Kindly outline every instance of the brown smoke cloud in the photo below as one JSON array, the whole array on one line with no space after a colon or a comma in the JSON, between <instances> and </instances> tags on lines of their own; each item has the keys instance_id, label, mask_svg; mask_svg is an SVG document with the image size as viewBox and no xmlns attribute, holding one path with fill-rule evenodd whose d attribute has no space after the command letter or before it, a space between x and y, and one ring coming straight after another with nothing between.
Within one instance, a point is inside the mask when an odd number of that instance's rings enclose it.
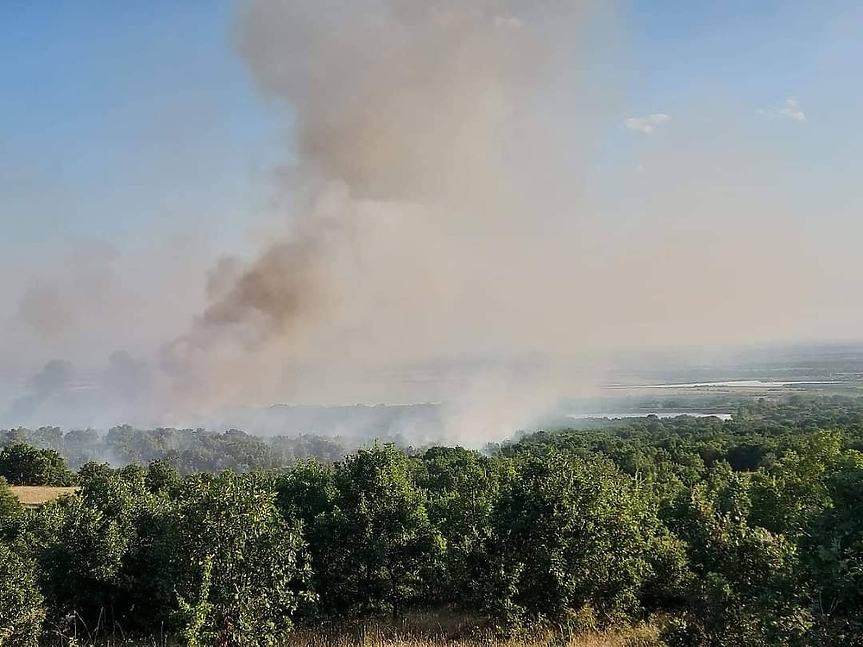
<instances>
[{"instance_id":1,"label":"brown smoke cloud","mask_svg":"<svg viewBox=\"0 0 863 647\"><path fill-rule=\"evenodd\" d=\"M493 369L428 390L444 400L465 393L477 406L455 406L458 427L484 428L479 420L518 424L555 398L601 380L599 356L610 349L681 344L742 343L797 335L819 280L809 263L817 251L807 243L774 175L781 153L753 144L745 127L724 121L722 135L710 133L708 124L728 106L694 100L691 107L702 125L675 118L598 173L599 143L617 112L622 80L606 70L616 38L613 3L548 0L250 0L239 7L235 29L236 47L263 94L291 116L288 148L295 157L277 189L291 196L282 233L253 260L225 259L209 274L207 306L188 333L166 348L163 359L178 406L196 407L290 399L325 401L388 397L365 386L366 377L437 358L546 356L574 362L525 375ZM612 191L594 186L600 176Z\"/></svg>"},{"instance_id":2,"label":"brown smoke cloud","mask_svg":"<svg viewBox=\"0 0 863 647\"><path fill-rule=\"evenodd\" d=\"M69 246L64 263L64 274L59 277L33 277L24 291L19 301L19 315L22 320L47 340L59 340L75 334L82 326L86 326L86 314L100 313L117 301L119 290L118 281L113 266L118 254L112 245L104 241L76 241Z\"/></svg>"},{"instance_id":3,"label":"brown smoke cloud","mask_svg":"<svg viewBox=\"0 0 863 647\"><path fill-rule=\"evenodd\" d=\"M296 199L284 237L238 273L210 304L190 332L171 349L169 363L196 384L217 401L241 395L243 389L224 377L224 366L242 382L250 372L280 373L277 364L330 362L366 365L411 360L458 350L472 335L461 335L477 308L465 309L488 280L477 271L481 263L514 265L520 237L530 234L527 220L513 208L518 199L515 175L522 172L525 163L511 164L511 156L530 153L517 147L534 116L526 107L549 53L511 10L497 2L439 3L249 2L241 8L237 28L238 48L264 93L293 112L293 144L298 159L289 179ZM574 5L566 13L580 16L588 10ZM536 210L532 218L539 223L548 212ZM255 378L255 395L266 398Z\"/></svg>"}]
</instances>

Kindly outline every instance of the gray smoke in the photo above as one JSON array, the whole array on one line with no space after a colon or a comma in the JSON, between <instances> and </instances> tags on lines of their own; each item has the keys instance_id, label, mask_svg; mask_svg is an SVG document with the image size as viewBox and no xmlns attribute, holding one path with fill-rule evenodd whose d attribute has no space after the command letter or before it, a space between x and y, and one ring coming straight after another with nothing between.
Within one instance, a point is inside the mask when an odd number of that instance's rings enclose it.
<instances>
[{"instance_id":1,"label":"gray smoke","mask_svg":"<svg viewBox=\"0 0 863 647\"><path fill-rule=\"evenodd\" d=\"M135 291L115 278L113 257L90 266L74 261L67 277L39 279L21 302L20 317L47 339L79 338L89 330L91 347L104 347L105 330L134 330L140 347L161 347L150 363L115 356L102 391L116 381L115 401L129 402L133 392L147 393L140 406L168 424L187 425L219 408L285 402L320 403L445 401L446 424L459 442L481 441L527 423L562 396L578 395L605 381L609 354L654 348L781 341L853 328L845 304L860 288L853 236L832 229L815 239L787 181L786 151L739 115L758 117L753 107L728 105L711 96L694 96L632 116L624 103L628 73L637 66L627 59L619 3L584 0L243 0L238 4L231 38L263 98L285 117L284 164L272 172L279 215L256 256L227 256L191 279L165 262L132 265L126 274L151 277L155 266L171 269ZM179 335L177 329L191 309L198 313Z\"/></svg>"},{"instance_id":2,"label":"gray smoke","mask_svg":"<svg viewBox=\"0 0 863 647\"><path fill-rule=\"evenodd\" d=\"M594 2L371 0L252 0L239 5L235 36L238 50L263 94L290 114L289 146L295 160L277 190L294 196L276 241L248 264L226 259L211 273L210 302L190 331L167 350L164 360L173 377L170 389L184 405L206 406L293 398L317 401L375 398L362 388L362 376L443 357L486 356L497 362L468 376L442 375L432 396L451 401L456 433L494 433L498 427L525 422L558 397L590 387L602 378L602 350L679 343L744 342L783 334L771 313L799 314L780 286L765 293L750 280L768 266L806 292L808 281L787 251L796 234L776 203L752 181L772 163L771 153L724 141L673 140L661 153L643 156L649 175L629 182L640 204L622 196L610 202L591 189L599 133L618 95L615 76L596 73L610 63L596 30L613 43L613 6ZM528 354L546 358L545 367L526 376L510 363ZM732 323L745 310L748 324Z\"/></svg>"}]
</instances>

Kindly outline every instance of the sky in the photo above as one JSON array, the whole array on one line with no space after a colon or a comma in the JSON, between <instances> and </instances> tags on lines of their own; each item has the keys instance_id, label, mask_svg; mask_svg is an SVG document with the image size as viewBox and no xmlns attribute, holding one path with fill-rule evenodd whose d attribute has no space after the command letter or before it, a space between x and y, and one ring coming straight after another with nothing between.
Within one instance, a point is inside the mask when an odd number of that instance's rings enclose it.
<instances>
[{"instance_id":1,"label":"sky","mask_svg":"<svg viewBox=\"0 0 863 647\"><path fill-rule=\"evenodd\" d=\"M0 371L23 375L58 357L98 364L114 349L150 353L205 308L208 270L222 254L253 256L280 223L278 178L297 152L290 94L262 90L262 73L251 69L237 34L243 3L229 0L123 3L49 1L0 3L0 269L6 278L0 283ZM598 89L586 140L592 149L586 183L591 201L625 223L642 207L628 193L660 201L675 183L669 172L683 168L695 147L731 160L731 143L746 142L741 168L756 168L751 181L783 188L771 193L771 204L785 204L796 242L811 238L807 261L835 267L836 293L824 289L824 314L792 332L804 337L853 337L863 316L850 314L855 234L859 234L863 93L858 73L863 59L863 7L853 0L728 0L721 2L682 0L623 0L604 4L595 34L582 37L590 55L577 61ZM577 132L579 115L556 115L551 122ZM84 293L60 297L79 279L90 286ZM71 334L55 322L69 319L76 324Z\"/></svg>"},{"instance_id":2,"label":"sky","mask_svg":"<svg viewBox=\"0 0 863 647\"><path fill-rule=\"evenodd\" d=\"M4 233L0 246L3 257L53 256L68 240L98 238L128 247L170 231L200 235L203 219L214 246L224 248L245 237L249 222L261 208L257 183L278 152L279 118L259 96L232 47L231 22L235 8L229 0L111 4L83 0L79 2L8 2L0 6L0 78L5 92L0 108L0 209ZM690 97L714 95L744 111L775 110L773 126L805 162L836 174L858 151L848 139L860 141L854 121L863 102L863 88L855 79L863 53L859 33L861 10L855 1L780 0L705 2L686 0L630 0L618 9L627 50L618 73L627 80L621 118L662 113L680 119ZM799 101L807 122L790 135L780 114L788 99ZM610 120L609 146L642 143L616 128L617 120Z\"/></svg>"},{"instance_id":3,"label":"sky","mask_svg":"<svg viewBox=\"0 0 863 647\"><path fill-rule=\"evenodd\" d=\"M255 96L246 73L232 52L228 36L231 7L225 3L128 3L107 7L102 3L84 1L80 3L3 3L0 27L3 45L0 74L6 92L0 112L0 164L3 182L4 255L50 249L71 238L104 238L125 246L174 226L179 230L195 226L202 218L231 237L243 229L248 210L256 206L247 193L257 169L267 158L273 120Z\"/></svg>"}]
</instances>

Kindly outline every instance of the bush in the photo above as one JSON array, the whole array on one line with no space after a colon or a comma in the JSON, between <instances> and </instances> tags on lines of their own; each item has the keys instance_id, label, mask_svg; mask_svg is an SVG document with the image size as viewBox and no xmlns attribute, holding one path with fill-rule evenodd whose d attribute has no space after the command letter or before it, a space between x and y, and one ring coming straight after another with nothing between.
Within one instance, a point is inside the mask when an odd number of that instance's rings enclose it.
<instances>
[{"instance_id":1,"label":"bush","mask_svg":"<svg viewBox=\"0 0 863 647\"><path fill-rule=\"evenodd\" d=\"M425 495L412 480L410 459L390 445L360 451L337 467L333 479L336 488L328 504L329 510L318 515L308 533L313 554L317 588L325 612L338 617L396 615L425 602L429 583L442 551L442 540L428 518ZM315 493L315 499L321 499L320 493Z\"/></svg>"},{"instance_id":2,"label":"bush","mask_svg":"<svg viewBox=\"0 0 863 647\"><path fill-rule=\"evenodd\" d=\"M143 540L155 542L156 570L176 586L175 615L182 624L181 630L188 638L223 645L272 645L284 640L292 626L291 617L300 605L311 600L306 584L310 574L305 548L298 525L285 522L275 505L273 493L255 485L254 478L226 472L215 478L190 478L184 481L177 506L166 510L163 533Z\"/></svg>"},{"instance_id":3,"label":"bush","mask_svg":"<svg viewBox=\"0 0 863 647\"><path fill-rule=\"evenodd\" d=\"M0 644L4 647L37 647L45 614L43 599L36 584L34 572L31 564L22 559L5 544L0 543Z\"/></svg>"},{"instance_id":4,"label":"bush","mask_svg":"<svg viewBox=\"0 0 863 647\"><path fill-rule=\"evenodd\" d=\"M24 509L4 478L0 476L0 541L7 539L11 539L17 530L17 526L23 515Z\"/></svg>"},{"instance_id":5,"label":"bush","mask_svg":"<svg viewBox=\"0 0 863 647\"><path fill-rule=\"evenodd\" d=\"M56 487L69 486L75 484L75 475L67 469L65 462L61 455L52 449L38 449L29 445L19 443L5 447L0 454L0 473L11 485L48 486Z\"/></svg>"},{"instance_id":6,"label":"bush","mask_svg":"<svg viewBox=\"0 0 863 647\"><path fill-rule=\"evenodd\" d=\"M639 593L652 572L650 552L660 527L655 510L630 480L605 461L592 462L552 454L542 458L530 458L521 465L509 491L502 497L497 515L497 536L501 547L490 552L501 555L502 563L495 569L495 573L515 575L514 581L502 580L506 587L492 596L491 604L508 606L500 615L519 613L529 619L545 619L557 623L571 623L583 616L588 606L601 626L631 619L640 613Z\"/></svg>"}]
</instances>

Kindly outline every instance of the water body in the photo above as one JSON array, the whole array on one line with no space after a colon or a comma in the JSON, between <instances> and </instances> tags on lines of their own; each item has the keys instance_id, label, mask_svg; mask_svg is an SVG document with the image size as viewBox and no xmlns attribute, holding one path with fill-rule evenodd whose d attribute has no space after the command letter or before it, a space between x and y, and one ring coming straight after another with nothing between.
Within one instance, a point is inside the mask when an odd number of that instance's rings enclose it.
<instances>
[{"instance_id":1,"label":"water body","mask_svg":"<svg viewBox=\"0 0 863 647\"><path fill-rule=\"evenodd\" d=\"M721 420L730 420L733 414L727 413L718 413L691 411L639 411L637 412L597 413L580 413L570 414L565 417L577 420L602 419L620 419L643 418L652 415L658 418L663 419L673 418L681 416L688 416L700 418L715 417Z\"/></svg>"},{"instance_id":2,"label":"water body","mask_svg":"<svg viewBox=\"0 0 863 647\"><path fill-rule=\"evenodd\" d=\"M643 384L637 385L609 385L603 388L610 390L657 389L687 389L710 388L730 388L749 389L778 388L791 386L836 384L837 382L832 380L820 381L772 381L750 380L728 380L730 381L706 382L678 383Z\"/></svg>"}]
</instances>

